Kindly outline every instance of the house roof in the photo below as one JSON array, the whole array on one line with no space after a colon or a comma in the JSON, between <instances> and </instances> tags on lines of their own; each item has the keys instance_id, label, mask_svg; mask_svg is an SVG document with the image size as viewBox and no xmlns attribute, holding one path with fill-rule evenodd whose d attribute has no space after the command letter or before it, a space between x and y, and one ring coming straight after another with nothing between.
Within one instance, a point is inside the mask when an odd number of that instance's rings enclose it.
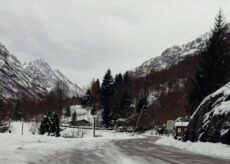
<instances>
[{"instance_id":1,"label":"house roof","mask_svg":"<svg viewBox=\"0 0 230 164\"><path fill-rule=\"evenodd\" d=\"M187 127L189 123L190 122L182 122L178 121L180 122L175 122L174 127Z\"/></svg>"}]
</instances>

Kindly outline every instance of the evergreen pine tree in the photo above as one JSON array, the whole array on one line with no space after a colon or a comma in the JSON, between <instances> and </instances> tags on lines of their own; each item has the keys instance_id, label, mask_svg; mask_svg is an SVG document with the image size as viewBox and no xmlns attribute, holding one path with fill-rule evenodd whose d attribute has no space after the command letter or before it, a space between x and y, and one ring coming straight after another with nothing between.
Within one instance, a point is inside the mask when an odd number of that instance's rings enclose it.
<instances>
[{"instance_id":1,"label":"evergreen pine tree","mask_svg":"<svg viewBox=\"0 0 230 164\"><path fill-rule=\"evenodd\" d=\"M81 101L81 105L86 106L88 106L92 105L92 98L91 91L92 90L88 89L87 88L86 95L82 97Z\"/></svg>"},{"instance_id":2,"label":"evergreen pine tree","mask_svg":"<svg viewBox=\"0 0 230 164\"><path fill-rule=\"evenodd\" d=\"M65 112L65 116L68 117L72 116L71 115L70 107L67 107Z\"/></svg>"},{"instance_id":3,"label":"evergreen pine tree","mask_svg":"<svg viewBox=\"0 0 230 164\"><path fill-rule=\"evenodd\" d=\"M121 87L123 79L122 75L120 73L116 75L114 81L114 85L116 89L122 88Z\"/></svg>"},{"instance_id":4,"label":"evergreen pine tree","mask_svg":"<svg viewBox=\"0 0 230 164\"><path fill-rule=\"evenodd\" d=\"M92 106L93 106L97 109L99 108L100 104L100 82L98 78L95 82L93 79L91 86L91 88L90 93L91 91Z\"/></svg>"},{"instance_id":5,"label":"evergreen pine tree","mask_svg":"<svg viewBox=\"0 0 230 164\"><path fill-rule=\"evenodd\" d=\"M75 111L74 112L72 115L72 121L71 119L72 124L76 124L75 123L77 120L77 115Z\"/></svg>"},{"instance_id":6,"label":"evergreen pine tree","mask_svg":"<svg viewBox=\"0 0 230 164\"><path fill-rule=\"evenodd\" d=\"M111 126L111 117L112 101L112 97L114 93L114 85L113 78L111 74L111 70L109 69L106 73L104 77L103 82L101 88L101 98L103 109L102 115L103 123L104 126L107 127Z\"/></svg>"},{"instance_id":7,"label":"evergreen pine tree","mask_svg":"<svg viewBox=\"0 0 230 164\"><path fill-rule=\"evenodd\" d=\"M94 104L91 110L91 115L96 115L96 106Z\"/></svg>"},{"instance_id":8,"label":"evergreen pine tree","mask_svg":"<svg viewBox=\"0 0 230 164\"><path fill-rule=\"evenodd\" d=\"M87 89L86 96L86 100L88 105L91 105L92 101L92 97L90 89Z\"/></svg>"},{"instance_id":9,"label":"evergreen pine tree","mask_svg":"<svg viewBox=\"0 0 230 164\"><path fill-rule=\"evenodd\" d=\"M53 127L52 131L56 137L59 137L60 135L60 125L59 121L60 123L58 115L54 112L53 111L51 116L53 124L52 129Z\"/></svg>"},{"instance_id":10,"label":"evergreen pine tree","mask_svg":"<svg viewBox=\"0 0 230 164\"><path fill-rule=\"evenodd\" d=\"M50 112L47 114L45 114L41 123L39 130L40 134L42 134L42 135L46 133L48 133L49 136L51 134L57 136L55 137L59 137L60 135L60 128L59 119L58 115L54 112Z\"/></svg>"},{"instance_id":11,"label":"evergreen pine tree","mask_svg":"<svg viewBox=\"0 0 230 164\"><path fill-rule=\"evenodd\" d=\"M127 90L125 90L122 95L120 99L120 108L118 112L119 116L119 117L123 118L127 116L127 113L130 108L130 107L132 100L131 96Z\"/></svg>"},{"instance_id":12,"label":"evergreen pine tree","mask_svg":"<svg viewBox=\"0 0 230 164\"><path fill-rule=\"evenodd\" d=\"M200 54L199 65L194 77L192 83L189 93L188 98L191 110L191 114L198 106L205 97L219 88L228 82L229 78L230 55L229 46L229 37L228 39L229 32L228 27L225 23L223 15L221 10L220 10L215 20L215 25L213 30L211 36L207 42L206 49L202 50Z\"/></svg>"},{"instance_id":13,"label":"evergreen pine tree","mask_svg":"<svg viewBox=\"0 0 230 164\"><path fill-rule=\"evenodd\" d=\"M123 92L123 82L122 78L123 79L121 74L120 73L116 75L115 74L114 85L114 94L112 98L112 106L113 106L111 115L113 120L115 120L115 121L121 117L121 108L120 103Z\"/></svg>"}]
</instances>

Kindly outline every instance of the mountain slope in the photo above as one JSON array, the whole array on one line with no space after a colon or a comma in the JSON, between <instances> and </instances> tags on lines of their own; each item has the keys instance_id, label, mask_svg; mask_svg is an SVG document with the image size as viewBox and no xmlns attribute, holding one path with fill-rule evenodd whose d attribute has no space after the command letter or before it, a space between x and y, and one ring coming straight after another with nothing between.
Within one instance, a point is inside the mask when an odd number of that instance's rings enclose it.
<instances>
[{"instance_id":1,"label":"mountain slope","mask_svg":"<svg viewBox=\"0 0 230 164\"><path fill-rule=\"evenodd\" d=\"M152 72L158 72L169 68L174 65L178 64L180 61L184 60L186 56L192 55L196 54L196 52L205 47L206 43L207 38L208 40L209 34L210 33L206 33L206 34L200 36L194 40L186 44L181 45L179 46L175 46L168 48L164 51L163 50L162 55L151 59L145 62L140 66L138 67L133 71L131 71L131 74L135 76L138 76L143 77L151 73Z\"/></svg>"},{"instance_id":2,"label":"mountain slope","mask_svg":"<svg viewBox=\"0 0 230 164\"><path fill-rule=\"evenodd\" d=\"M68 86L69 90L68 95L72 97L73 96L80 96L85 95L83 91L78 85L73 83L67 78L58 70L52 69L46 62L41 59L33 61L28 64L23 66L17 58L11 54L9 52L5 47L5 46L0 43L0 97L7 99L16 99L21 95L25 95L31 98L40 99L47 95L47 94L55 85L58 80L62 81Z\"/></svg>"},{"instance_id":3,"label":"mountain slope","mask_svg":"<svg viewBox=\"0 0 230 164\"><path fill-rule=\"evenodd\" d=\"M188 89L190 85L191 79L193 77L199 58L199 51L205 48L206 44L206 41L211 33L207 33L203 35L188 43L178 46L174 46L163 51L162 55L158 57L153 58L145 62L134 70L132 71L127 71L132 78L132 84L131 84L133 93L131 94L136 95L137 100L139 96L144 94L147 98L148 102L148 106L150 117L146 118L143 118L143 120L149 119L149 121L154 120L156 124L164 124L168 120L172 120L190 113L191 112L188 107L187 96Z\"/></svg>"},{"instance_id":4,"label":"mountain slope","mask_svg":"<svg viewBox=\"0 0 230 164\"><path fill-rule=\"evenodd\" d=\"M50 65L43 60L41 59L37 59L39 60L32 61L27 64L26 64L23 66L25 71L27 74L32 80L32 82L45 88L49 91L54 88L55 85L57 81L61 81L68 86L69 89L68 94L70 96L80 96L84 95L84 93L82 89L76 84L73 83L58 70L55 70L49 66Z\"/></svg>"},{"instance_id":5,"label":"mountain slope","mask_svg":"<svg viewBox=\"0 0 230 164\"><path fill-rule=\"evenodd\" d=\"M10 54L9 53L7 49L1 44L0 45L0 87L1 93L0 91L0 96L5 99L12 98L16 98L22 94L27 95L25 96L36 98L40 98L46 94L48 94L46 90L40 86L32 82L30 78L26 73L23 68L21 64L17 59L16 57Z\"/></svg>"}]
</instances>

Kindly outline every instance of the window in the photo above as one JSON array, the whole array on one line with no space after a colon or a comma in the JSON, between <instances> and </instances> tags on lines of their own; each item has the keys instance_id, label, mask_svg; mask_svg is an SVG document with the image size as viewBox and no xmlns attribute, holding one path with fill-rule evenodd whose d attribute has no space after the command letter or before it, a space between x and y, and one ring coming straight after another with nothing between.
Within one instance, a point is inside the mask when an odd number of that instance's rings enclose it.
<instances>
[{"instance_id":1,"label":"window","mask_svg":"<svg viewBox=\"0 0 230 164\"><path fill-rule=\"evenodd\" d=\"M180 133L181 133L182 128L181 130L181 128L177 128L177 132Z\"/></svg>"}]
</instances>

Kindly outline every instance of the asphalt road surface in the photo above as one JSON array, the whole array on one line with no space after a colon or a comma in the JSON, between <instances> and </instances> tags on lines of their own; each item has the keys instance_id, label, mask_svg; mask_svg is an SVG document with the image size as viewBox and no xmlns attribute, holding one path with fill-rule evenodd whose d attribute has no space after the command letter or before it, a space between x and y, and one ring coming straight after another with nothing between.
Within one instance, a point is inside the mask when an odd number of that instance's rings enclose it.
<instances>
[{"instance_id":1,"label":"asphalt road surface","mask_svg":"<svg viewBox=\"0 0 230 164\"><path fill-rule=\"evenodd\" d=\"M230 160L207 156L196 154L171 147L156 145L155 142L158 138L156 137L150 137L152 138L134 139L126 140L110 141L100 142L96 144L92 147L84 149L76 149L68 150L65 152L59 152L53 155L40 160L41 161L31 162L29 164L75 164L230 164Z\"/></svg>"}]
</instances>

